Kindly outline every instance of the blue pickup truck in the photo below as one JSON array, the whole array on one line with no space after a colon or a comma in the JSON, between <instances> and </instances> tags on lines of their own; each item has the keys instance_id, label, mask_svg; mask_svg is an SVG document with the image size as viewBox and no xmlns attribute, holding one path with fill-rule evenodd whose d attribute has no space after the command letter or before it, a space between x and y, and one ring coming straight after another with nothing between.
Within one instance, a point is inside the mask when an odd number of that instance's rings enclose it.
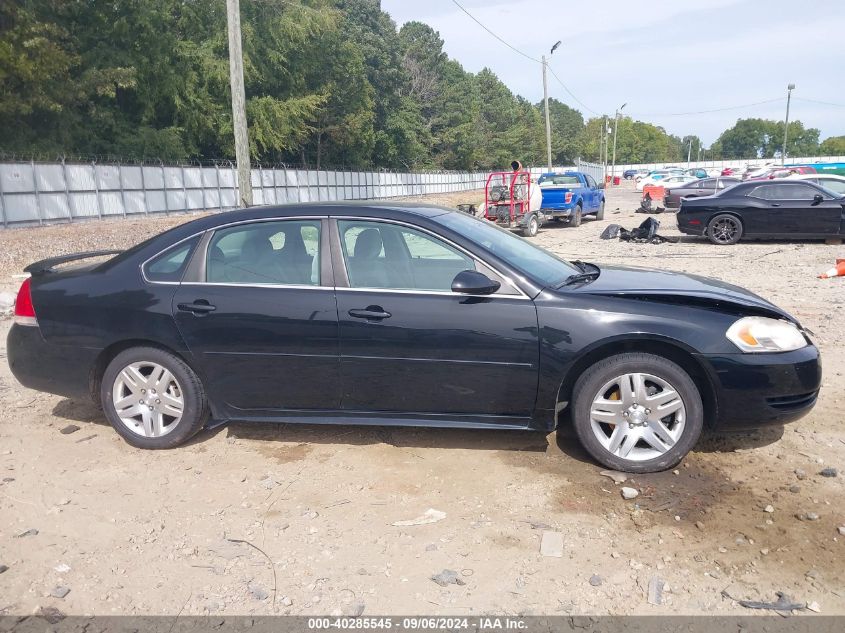
<instances>
[{"instance_id":1,"label":"blue pickup truck","mask_svg":"<svg viewBox=\"0 0 845 633\"><path fill-rule=\"evenodd\" d=\"M574 171L568 171L560 173L546 173L541 175L537 181L542 193L541 213L548 219L557 221L561 219L568 219L570 226L579 226L584 215L592 215L598 220L604 219L605 195L603 184L597 184L593 177L585 173Z\"/></svg>"}]
</instances>

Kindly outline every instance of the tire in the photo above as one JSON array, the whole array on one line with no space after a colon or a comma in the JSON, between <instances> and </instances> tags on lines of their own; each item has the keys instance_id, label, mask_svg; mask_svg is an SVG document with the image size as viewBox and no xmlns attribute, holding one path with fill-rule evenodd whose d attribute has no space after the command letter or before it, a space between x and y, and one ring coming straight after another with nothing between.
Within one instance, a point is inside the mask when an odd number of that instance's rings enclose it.
<instances>
[{"instance_id":1,"label":"tire","mask_svg":"<svg viewBox=\"0 0 845 633\"><path fill-rule=\"evenodd\" d=\"M696 444L703 429L703 407L700 393L689 375L677 364L663 357L645 353L624 353L599 361L581 375L574 386L572 418L576 434L586 450L596 461L609 468L630 473L645 473L662 471L676 466ZM638 381L633 376L641 376L639 393L628 397L621 392L621 385L636 386ZM650 412L655 403L667 409L668 413L659 419ZM670 399L662 404L657 398Z\"/></svg>"},{"instance_id":2,"label":"tire","mask_svg":"<svg viewBox=\"0 0 845 633\"><path fill-rule=\"evenodd\" d=\"M708 224L706 231L706 235L710 242L717 245L732 245L737 243L741 238L744 231L743 225L740 219L733 215L729 214L721 214L712 218Z\"/></svg>"},{"instance_id":3,"label":"tire","mask_svg":"<svg viewBox=\"0 0 845 633\"><path fill-rule=\"evenodd\" d=\"M539 221L536 214L531 214L525 226L522 231L522 235L526 237L535 237L539 230Z\"/></svg>"},{"instance_id":4,"label":"tire","mask_svg":"<svg viewBox=\"0 0 845 633\"><path fill-rule=\"evenodd\" d=\"M183 360L171 353L155 347L137 347L128 349L116 355L104 372L100 388L101 405L108 420L116 431L133 447L148 449L169 449L184 443L202 429L208 417L208 404L202 384L196 374Z\"/></svg>"},{"instance_id":5,"label":"tire","mask_svg":"<svg viewBox=\"0 0 845 633\"><path fill-rule=\"evenodd\" d=\"M582 207L580 203L579 203L570 217L569 224L573 227L578 227L581 225L582 217Z\"/></svg>"},{"instance_id":6,"label":"tire","mask_svg":"<svg viewBox=\"0 0 845 633\"><path fill-rule=\"evenodd\" d=\"M602 200L599 209L595 215L595 219L600 221L604 219L605 209L605 200Z\"/></svg>"}]
</instances>

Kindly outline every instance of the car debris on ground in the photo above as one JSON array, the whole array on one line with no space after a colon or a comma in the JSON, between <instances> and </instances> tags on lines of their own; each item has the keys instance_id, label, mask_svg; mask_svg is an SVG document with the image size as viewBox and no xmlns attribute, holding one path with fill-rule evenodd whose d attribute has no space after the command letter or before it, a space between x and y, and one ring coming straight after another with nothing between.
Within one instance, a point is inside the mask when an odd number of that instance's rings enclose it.
<instances>
[{"instance_id":1,"label":"car debris on ground","mask_svg":"<svg viewBox=\"0 0 845 633\"><path fill-rule=\"evenodd\" d=\"M660 244L665 242L674 243L680 242L680 237L668 237L657 234L657 230L660 225L658 221L653 218L647 218L636 229L628 230L617 224L611 224L607 226L601 234L600 238L605 240L618 238L623 241L642 243Z\"/></svg>"},{"instance_id":2,"label":"car debris on ground","mask_svg":"<svg viewBox=\"0 0 845 633\"><path fill-rule=\"evenodd\" d=\"M457 572L447 569L445 569L437 574L432 576L431 578L434 582L443 587L453 584L461 586L466 584L459 576Z\"/></svg>"},{"instance_id":3,"label":"car debris on ground","mask_svg":"<svg viewBox=\"0 0 845 633\"><path fill-rule=\"evenodd\" d=\"M415 526L433 523L440 521L446 518L446 513L432 508L429 508L421 515L413 519L393 522L391 526Z\"/></svg>"},{"instance_id":4,"label":"car debris on ground","mask_svg":"<svg viewBox=\"0 0 845 633\"><path fill-rule=\"evenodd\" d=\"M780 591L776 592L778 599L774 602L769 602L746 600L742 600L732 597L725 589L720 593L725 597L736 602L745 608L761 610L771 610L788 613L792 611L807 609L807 602L795 602L786 594Z\"/></svg>"}]
</instances>

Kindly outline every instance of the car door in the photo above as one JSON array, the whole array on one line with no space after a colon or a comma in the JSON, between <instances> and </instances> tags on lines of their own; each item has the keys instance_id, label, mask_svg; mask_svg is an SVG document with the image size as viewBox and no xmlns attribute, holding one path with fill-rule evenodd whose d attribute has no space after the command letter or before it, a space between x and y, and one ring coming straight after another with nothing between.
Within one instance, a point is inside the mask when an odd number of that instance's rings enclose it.
<instances>
[{"instance_id":1,"label":"car door","mask_svg":"<svg viewBox=\"0 0 845 633\"><path fill-rule=\"evenodd\" d=\"M406 415L453 415L482 416L490 424L525 424L533 411L537 389L539 346L535 305L521 291L461 249L422 227L384 220L337 218L333 242L340 338L342 409L352 412L389 412ZM503 283L498 292L488 296L470 296L450 291L456 273L469 269L479 270Z\"/></svg>"},{"instance_id":2,"label":"car door","mask_svg":"<svg viewBox=\"0 0 845 633\"><path fill-rule=\"evenodd\" d=\"M839 233L842 209L831 196L808 184L793 182L779 184L770 184L769 199L771 203L770 216L770 227L774 233L799 236L832 235ZM815 202L814 197L820 193L824 199L820 202Z\"/></svg>"},{"instance_id":3,"label":"car door","mask_svg":"<svg viewBox=\"0 0 845 633\"><path fill-rule=\"evenodd\" d=\"M593 211L598 210L600 206L601 192L598 187L596 181L589 175L585 175L585 177L589 199L589 203L586 210Z\"/></svg>"},{"instance_id":4,"label":"car door","mask_svg":"<svg viewBox=\"0 0 845 633\"><path fill-rule=\"evenodd\" d=\"M241 411L254 416L258 411L339 409L339 366L336 306L328 245L327 220L312 217L247 222L215 229L204 238L198 266L192 281L183 281L173 300L174 315L179 328L204 377L204 384L218 402L224 402L233 418Z\"/></svg>"},{"instance_id":5,"label":"car door","mask_svg":"<svg viewBox=\"0 0 845 633\"><path fill-rule=\"evenodd\" d=\"M690 182L683 186L685 197L700 197L713 195L716 190L716 179L699 179L701 180Z\"/></svg>"}]
</instances>

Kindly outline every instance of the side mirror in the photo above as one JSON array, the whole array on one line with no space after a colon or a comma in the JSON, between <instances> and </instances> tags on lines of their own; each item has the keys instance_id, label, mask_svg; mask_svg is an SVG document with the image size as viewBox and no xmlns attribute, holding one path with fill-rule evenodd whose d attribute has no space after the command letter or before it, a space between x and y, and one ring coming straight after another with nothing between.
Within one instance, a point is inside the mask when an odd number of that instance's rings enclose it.
<instances>
[{"instance_id":1,"label":"side mirror","mask_svg":"<svg viewBox=\"0 0 845 633\"><path fill-rule=\"evenodd\" d=\"M813 204L821 204L824 200L824 199L822 195L818 193L814 195L813 200Z\"/></svg>"},{"instance_id":2,"label":"side mirror","mask_svg":"<svg viewBox=\"0 0 845 633\"><path fill-rule=\"evenodd\" d=\"M495 293L501 286L500 282L491 279L482 273L472 270L465 270L458 273L455 277L451 285L451 291L459 293L473 295L489 295Z\"/></svg>"},{"instance_id":3,"label":"side mirror","mask_svg":"<svg viewBox=\"0 0 845 633\"><path fill-rule=\"evenodd\" d=\"M604 182L600 182L602 183L597 183L597 188L602 190L606 188L606 186Z\"/></svg>"}]
</instances>

